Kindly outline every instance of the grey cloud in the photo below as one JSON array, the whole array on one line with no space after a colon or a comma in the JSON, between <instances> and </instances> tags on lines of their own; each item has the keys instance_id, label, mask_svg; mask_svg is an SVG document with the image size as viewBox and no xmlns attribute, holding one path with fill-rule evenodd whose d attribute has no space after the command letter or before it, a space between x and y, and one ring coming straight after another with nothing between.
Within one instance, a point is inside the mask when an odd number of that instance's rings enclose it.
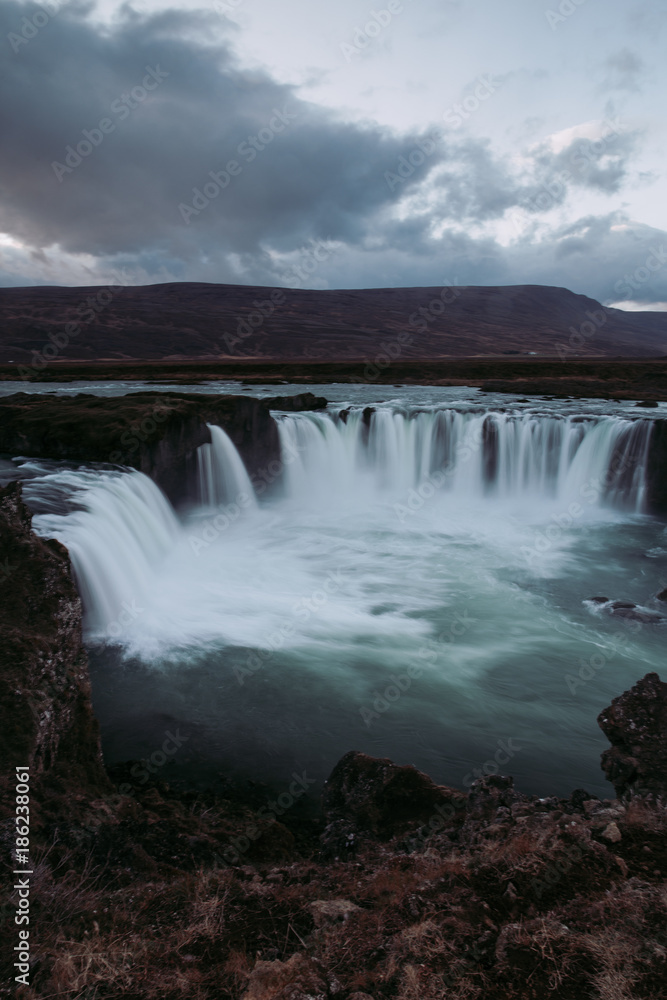
<instances>
[{"instance_id":1,"label":"grey cloud","mask_svg":"<svg viewBox=\"0 0 667 1000\"><path fill-rule=\"evenodd\" d=\"M58 244L67 252L106 255L151 252L161 257L191 261L208 252L250 254L268 243L293 248L311 237L343 239L352 243L362 238L370 218L419 182L448 154L444 146L438 146L424 165L392 192L383 178L418 141L418 133L400 137L386 129L340 122L332 113L300 100L292 88L277 83L265 74L241 71L227 42L202 44L194 36L212 22L210 14L171 11L149 18L127 17L110 32L100 33L75 11L62 10L38 36L1 61L1 92L15 95L0 111L3 140L0 167L4 195L0 217L0 227L37 248ZM187 205L232 160L242 168L221 193L185 220L178 205ZM24 7L10 0L0 7L0 38L20 22ZM133 107L132 91L155 69L164 78ZM91 133L100 143L72 169L80 142L87 151ZM268 140L264 149L239 146L261 133ZM114 128L102 136L100 122L106 119ZM129 93L130 110L119 111Z\"/></svg>"},{"instance_id":2,"label":"grey cloud","mask_svg":"<svg viewBox=\"0 0 667 1000\"><path fill-rule=\"evenodd\" d=\"M605 121L605 127L600 139L577 138L556 154L548 143L533 151L532 180L526 181L521 206L532 212L542 212L564 203L572 187L587 189L609 195L616 194L628 179L630 162L637 149L640 133L626 129L618 119Z\"/></svg>"},{"instance_id":3,"label":"grey cloud","mask_svg":"<svg viewBox=\"0 0 667 1000\"><path fill-rule=\"evenodd\" d=\"M546 144L533 151L529 168L519 173L511 161L496 156L488 142L443 129L437 142L418 132L400 134L378 126L347 123L331 112L299 99L296 89L238 65L233 50L233 31L217 13L168 11L150 18L128 10L109 30L97 30L81 9L69 4L17 52L6 40L33 7L6 0L0 6L0 89L11 97L0 106L0 228L31 247L36 265L47 256L91 254L90 282L112 267L126 267L139 281L182 280L278 283L288 269L283 257L320 239L340 242L314 279L331 287L437 284L446 279L464 284L535 282L564 285L605 298L619 298L613 286L644 252L640 242L625 239L614 218L587 220L570 230L553 232L536 244L533 233L505 248L490 237L470 237L471 225L497 220L514 207L529 206L535 217L565 200L573 187L614 194L626 178L639 135L622 130L600 148L578 139L557 155ZM51 162L64 163L68 146L74 147L106 117L114 127L74 169L57 179ZM201 209L194 207L194 188L204 195L212 173L224 172L232 159L243 169ZM165 76L122 116L112 109L142 83L149 69ZM647 299L667 299L662 271L637 292ZM21 254L7 250L1 283L15 284ZM252 159L238 152L242 143L262 133L267 141ZM413 211L399 222L394 209L409 194ZM433 226L447 221L447 232L433 240ZM194 208L185 220L180 205ZM552 187L545 204L537 199Z\"/></svg>"},{"instance_id":4,"label":"grey cloud","mask_svg":"<svg viewBox=\"0 0 667 1000\"><path fill-rule=\"evenodd\" d=\"M603 90L623 90L636 92L640 90L640 81L645 72L645 64L638 54L627 48L625 48L607 57L602 66L605 75L601 86Z\"/></svg>"},{"instance_id":5,"label":"grey cloud","mask_svg":"<svg viewBox=\"0 0 667 1000\"><path fill-rule=\"evenodd\" d=\"M621 213L615 212L603 217L583 217L573 224L560 227L541 240L528 237L514 241L510 246L502 246L491 237L473 237L463 230L446 232L440 240L422 237L418 252L404 250L400 228L404 223L397 223L390 240L372 259L355 248L335 256L326 269L330 287L375 287L379 284L433 286L446 283L465 285L543 284L564 287L596 298L605 303L629 299L644 303L667 301L667 232L634 223ZM409 238L416 241L416 235L411 232Z\"/></svg>"},{"instance_id":6,"label":"grey cloud","mask_svg":"<svg viewBox=\"0 0 667 1000\"><path fill-rule=\"evenodd\" d=\"M461 144L459 162L439 172L435 185L442 190L441 215L445 218L484 221L501 217L507 209L518 204L520 188L510 171L499 159L495 158L487 142L470 140Z\"/></svg>"},{"instance_id":7,"label":"grey cloud","mask_svg":"<svg viewBox=\"0 0 667 1000\"><path fill-rule=\"evenodd\" d=\"M269 252L288 253L314 239L332 239L363 247L370 232L380 246L389 233L418 255L434 222L427 213L416 214L409 227L392 228L391 215L398 201L410 193L428 194L431 176L444 169L436 185L443 191L440 218L498 219L517 199L516 185L485 141L457 135L451 128L401 135L376 125L346 123L329 111L299 99L294 88L277 83L265 73L242 70L224 33L213 43L211 32L223 20L210 12L167 11L147 18L129 10L110 30L98 31L79 9L65 8L39 33L0 64L0 88L15 97L0 108L2 133L0 227L37 250L57 246L67 253L134 261L136 268L150 275L212 272L211 280L252 280L282 273ZM0 38L20 22L25 8L14 0L0 6Z\"/></svg>"}]
</instances>

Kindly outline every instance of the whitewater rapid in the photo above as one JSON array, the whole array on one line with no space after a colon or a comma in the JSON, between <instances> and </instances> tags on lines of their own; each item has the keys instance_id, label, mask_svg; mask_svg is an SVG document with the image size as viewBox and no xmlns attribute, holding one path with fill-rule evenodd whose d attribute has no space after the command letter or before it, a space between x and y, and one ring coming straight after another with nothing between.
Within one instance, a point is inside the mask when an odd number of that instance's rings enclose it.
<instances>
[{"instance_id":1,"label":"whitewater rapid","mask_svg":"<svg viewBox=\"0 0 667 1000\"><path fill-rule=\"evenodd\" d=\"M417 764L441 780L460 785L462 770L498 738L521 737L530 752L513 765L524 781L596 785L586 761L597 741L594 718L611 696L663 661L662 638L645 628L618 646L618 625L591 615L583 602L595 593L644 601L660 586L661 561L649 554L667 550L663 527L643 514L651 420L611 416L385 406L338 408L332 413L276 414L282 451L281 469L260 498L230 438L217 426L198 455L197 507L177 514L156 485L136 470L52 470L26 484L34 499L61 489L72 509L59 513L47 506L33 521L39 533L58 538L68 547L85 609L85 624L103 717L122 720L107 730L111 757L137 756L145 739L122 722L129 700L152 719L167 717L197 726L200 755L252 771L308 764L323 778L340 754L353 747ZM375 717L363 714L412 664L419 674L395 705ZM565 680L596 654L606 668L573 695Z\"/></svg>"}]
</instances>

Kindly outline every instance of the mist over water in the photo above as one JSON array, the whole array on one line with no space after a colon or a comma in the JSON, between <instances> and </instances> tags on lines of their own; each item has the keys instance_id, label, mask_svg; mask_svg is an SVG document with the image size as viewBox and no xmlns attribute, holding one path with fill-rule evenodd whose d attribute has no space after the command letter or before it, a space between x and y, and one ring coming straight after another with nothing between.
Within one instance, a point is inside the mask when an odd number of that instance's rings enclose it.
<instances>
[{"instance_id":1,"label":"mist over water","mask_svg":"<svg viewBox=\"0 0 667 1000\"><path fill-rule=\"evenodd\" d=\"M85 607L96 710L102 722L107 759L111 761L150 754L164 729L177 724L190 738L178 766L200 773L220 769L281 782L297 767L322 782L342 754L353 748L423 768L437 780L462 787L510 738L518 749L503 767L525 791L566 794L581 785L604 796L612 793L599 768L599 754L607 745L595 722L599 710L649 670L661 670L666 632L661 626L641 626L594 613L584 600L598 594L645 604L662 588L667 536L663 524L643 514L645 460L652 421L613 416L390 404L368 410L338 406L333 412L278 415L284 469L264 496L257 498L235 448L219 427L199 453L199 506L178 517L155 485L137 471L49 471L27 483L27 495L41 510L34 527L68 545ZM54 493L68 498L69 511L47 502Z\"/></svg>"}]
</instances>

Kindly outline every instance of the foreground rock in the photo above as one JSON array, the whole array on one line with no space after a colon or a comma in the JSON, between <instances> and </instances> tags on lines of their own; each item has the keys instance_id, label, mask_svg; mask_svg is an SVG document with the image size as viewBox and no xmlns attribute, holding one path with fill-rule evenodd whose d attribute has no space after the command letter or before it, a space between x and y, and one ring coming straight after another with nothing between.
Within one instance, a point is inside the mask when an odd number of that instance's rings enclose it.
<instances>
[{"instance_id":1,"label":"foreground rock","mask_svg":"<svg viewBox=\"0 0 667 1000\"><path fill-rule=\"evenodd\" d=\"M387 759L376 759L360 752L350 751L339 761L326 783L322 799L322 806L326 827L322 839L324 848L333 853L345 852L356 848L359 839L386 841L419 823L426 823L451 809L453 814L465 798L464 794L448 787L436 785L429 777L411 766L399 766Z\"/></svg>"},{"instance_id":2,"label":"foreground rock","mask_svg":"<svg viewBox=\"0 0 667 1000\"><path fill-rule=\"evenodd\" d=\"M643 791L665 796L667 792L667 684L662 682L656 673L649 673L630 690L613 700L612 705L600 714L597 722L613 746L602 754L602 769L620 797L627 792Z\"/></svg>"},{"instance_id":3,"label":"foreground rock","mask_svg":"<svg viewBox=\"0 0 667 1000\"><path fill-rule=\"evenodd\" d=\"M66 780L81 791L111 788L102 765L98 726L92 711L87 661L81 634L81 604L72 576L68 552L57 540L42 540L31 532L31 515L22 500L20 484L13 483L0 491L0 635L2 643L2 668L0 672L0 759L4 763L0 780L5 791L16 766L30 766L32 778L38 780L45 775Z\"/></svg>"},{"instance_id":4,"label":"foreground rock","mask_svg":"<svg viewBox=\"0 0 667 1000\"><path fill-rule=\"evenodd\" d=\"M607 597L597 596L588 599L587 603L597 607L613 617L645 624L657 624L667 621L667 617L659 612L637 604L631 601L617 600L611 600Z\"/></svg>"}]
</instances>

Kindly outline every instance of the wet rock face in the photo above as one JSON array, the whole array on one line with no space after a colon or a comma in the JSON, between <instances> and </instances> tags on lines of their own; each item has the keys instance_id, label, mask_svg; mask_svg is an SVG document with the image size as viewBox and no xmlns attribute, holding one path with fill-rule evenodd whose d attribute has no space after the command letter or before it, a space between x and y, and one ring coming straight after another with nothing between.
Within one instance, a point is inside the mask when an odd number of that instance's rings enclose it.
<instances>
[{"instance_id":1,"label":"wet rock face","mask_svg":"<svg viewBox=\"0 0 667 1000\"><path fill-rule=\"evenodd\" d=\"M420 822L425 824L434 816L438 817L438 807L457 805L466 795L453 789L437 785L426 775L411 766L399 766L387 759L377 759L356 751L350 751L336 765L325 786L322 799L322 805L326 828L321 840L325 851L340 853L354 848L359 839L387 840Z\"/></svg>"},{"instance_id":2,"label":"wet rock face","mask_svg":"<svg viewBox=\"0 0 667 1000\"><path fill-rule=\"evenodd\" d=\"M646 499L647 510L652 513L663 515L667 513L667 420L659 419L654 421L646 463L647 494Z\"/></svg>"},{"instance_id":3,"label":"wet rock face","mask_svg":"<svg viewBox=\"0 0 667 1000\"><path fill-rule=\"evenodd\" d=\"M279 396L270 398L265 400L261 400L262 404L272 410L280 410L290 412L299 412L324 409L328 404L326 398L316 396L310 392L306 392L291 396Z\"/></svg>"},{"instance_id":4,"label":"wet rock face","mask_svg":"<svg viewBox=\"0 0 667 1000\"><path fill-rule=\"evenodd\" d=\"M611 705L598 716L598 723L612 745L602 756L602 767L608 779L614 786L618 797L629 791L647 791L659 795L667 795L667 683L663 683L657 673L649 673L628 691L613 700Z\"/></svg>"},{"instance_id":5,"label":"wet rock face","mask_svg":"<svg viewBox=\"0 0 667 1000\"><path fill-rule=\"evenodd\" d=\"M97 724L92 713L87 661L81 640L81 604L73 581L67 550L55 540L42 540L31 532L31 516L22 499L20 484L14 482L0 491L0 635L2 647L2 669L0 673L0 759L7 765L2 780L18 765L29 765L32 778L56 770L82 786L107 787L107 780L103 770Z\"/></svg>"},{"instance_id":6,"label":"wet rock face","mask_svg":"<svg viewBox=\"0 0 667 1000\"><path fill-rule=\"evenodd\" d=\"M607 597L595 596L584 602L598 607L611 616L645 624L657 624L667 621L665 615L653 609L639 605L632 601L616 600L611 600ZM657 600L661 599L659 594Z\"/></svg>"},{"instance_id":7,"label":"wet rock face","mask_svg":"<svg viewBox=\"0 0 667 1000\"><path fill-rule=\"evenodd\" d=\"M15 455L85 462L107 462L132 466L152 478L175 504L194 499L189 490L196 482L198 446L211 440L206 423L220 425L235 444L250 474L259 473L280 458L279 435L267 402L247 397L176 393L139 392L119 397L101 397L85 394L64 398L18 393L0 400L0 452ZM300 394L293 405L293 409L306 409L320 401L310 394Z\"/></svg>"}]
</instances>

